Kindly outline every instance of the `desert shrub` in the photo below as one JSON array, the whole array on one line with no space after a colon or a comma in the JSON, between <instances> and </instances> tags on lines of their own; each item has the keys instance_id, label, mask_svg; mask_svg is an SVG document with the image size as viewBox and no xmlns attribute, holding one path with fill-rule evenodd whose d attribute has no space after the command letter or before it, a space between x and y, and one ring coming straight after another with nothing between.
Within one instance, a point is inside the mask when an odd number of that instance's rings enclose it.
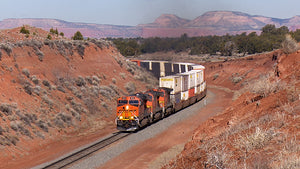
<instances>
[{"instance_id":1,"label":"desert shrub","mask_svg":"<svg viewBox=\"0 0 300 169\"><path fill-rule=\"evenodd\" d=\"M30 34L30 31L29 30L24 27L26 26L22 26L20 30L20 33L25 34Z\"/></svg>"},{"instance_id":2,"label":"desert shrub","mask_svg":"<svg viewBox=\"0 0 300 169\"><path fill-rule=\"evenodd\" d=\"M284 53L289 54L295 52L299 49L299 45L296 40L292 38L290 34L288 34L285 36L285 40L282 42L281 46L282 44L282 49Z\"/></svg>"},{"instance_id":3,"label":"desert shrub","mask_svg":"<svg viewBox=\"0 0 300 169\"><path fill-rule=\"evenodd\" d=\"M4 135L3 134L5 131L0 125L0 135Z\"/></svg>"},{"instance_id":4,"label":"desert shrub","mask_svg":"<svg viewBox=\"0 0 300 169\"><path fill-rule=\"evenodd\" d=\"M99 112L99 109L95 103L93 99L89 98L85 98L87 99L84 99L84 103L86 106L88 110L91 114L95 114Z\"/></svg>"},{"instance_id":5,"label":"desert shrub","mask_svg":"<svg viewBox=\"0 0 300 169\"><path fill-rule=\"evenodd\" d=\"M114 78L112 78L112 83L115 84L116 84L116 79Z\"/></svg>"},{"instance_id":6,"label":"desert shrub","mask_svg":"<svg viewBox=\"0 0 300 169\"><path fill-rule=\"evenodd\" d=\"M137 68L137 64L134 62L129 61L128 63L127 61L127 65L126 70L132 74L133 76L135 73Z\"/></svg>"},{"instance_id":7,"label":"desert shrub","mask_svg":"<svg viewBox=\"0 0 300 169\"><path fill-rule=\"evenodd\" d=\"M11 129L12 129L17 132L19 132L23 135L25 135L29 137L31 137L31 134L29 130L25 128L21 121L13 121L9 123L11 124L10 125Z\"/></svg>"},{"instance_id":8,"label":"desert shrub","mask_svg":"<svg viewBox=\"0 0 300 169\"><path fill-rule=\"evenodd\" d=\"M48 128L47 124L42 120L38 120L36 123L37 126L43 130L43 131L48 132L49 129Z\"/></svg>"},{"instance_id":9,"label":"desert shrub","mask_svg":"<svg viewBox=\"0 0 300 169\"><path fill-rule=\"evenodd\" d=\"M55 126L57 126L59 128L65 128L63 121L59 118L61 117L56 116L56 119L55 117L54 122Z\"/></svg>"},{"instance_id":10,"label":"desert shrub","mask_svg":"<svg viewBox=\"0 0 300 169\"><path fill-rule=\"evenodd\" d=\"M34 74L31 78L31 81L36 85L40 84L39 83L39 80Z\"/></svg>"},{"instance_id":11,"label":"desert shrub","mask_svg":"<svg viewBox=\"0 0 300 169\"><path fill-rule=\"evenodd\" d=\"M63 45L65 48L66 49L67 49L70 55L73 55L73 44L69 41L62 41Z\"/></svg>"},{"instance_id":12,"label":"desert shrub","mask_svg":"<svg viewBox=\"0 0 300 169\"><path fill-rule=\"evenodd\" d=\"M16 144L19 140L19 138L13 135L8 135L4 136L0 136L0 145L7 146L11 146L12 144L15 145L16 145Z\"/></svg>"},{"instance_id":13,"label":"desert shrub","mask_svg":"<svg viewBox=\"0 0 300 169\"><path fill-rule=\"evenodd\" d=\"M236 84L240 82L240 80L241 82L243 78L241 77L234 77L231 79L232 83Z\"/></svg>"},{"instance_id":14,"label":"desert shrub","mask_svg":"<svg viewBox=\"0 0 300 169\"><path fill-rule=\"evenodd\" d=\"M47 40L51 40L52 38L52 37L49 33L47 36Z\"/></svg>"},{"instance_id":15,"label":"desert shrub","mask_svg":"<svg viewBox=\"0 0 300 169\"><path fill-rule=\"evenodd\" d=\"M10 56L12 52L12 47L13 45L9 43L1 43L0 45L0 49L3 49L7 54L8 55Z\"/></svg>"},{"instance_id":16,"label":"desert shrub","mask_svg":"<svg viewBox=\"0 0 300 169\"><path fill-rule=\"evenodd\" d=\"M238 149L246 150L245 151L245 152L249 152L250 150L257 149L264 147L272 138L274 134L274 131L270 130L263 130L258 127L256 127L256 129L254 133L244 136L240 136L238 140L236 140L235 145Z\"/></svg>"},{"instance_id":17,"label":"desert shrub","mask_svg":"<svg viewBox=\"0 0 300 169\"><path fill-rule=\"evenodd\" d=\"M27 41L29 42L29 46L33 47L35 49L33 50L41 49L43 46L43 42L36 40L32 39L31 41Z\"/></svg>"},{"instance_id":18,"label":"desert shrub","mask_svg":"<svg viewBox=\"0 0 300 169\"><path fill-rule=\"evenodd\" d=\"M22 73L27 77L29 78L30 74L29 70L27 68L23 68L25 69L22 69Z\"/></svg>"},{"instance_id":19,"label":"desert shrub","mask_svg":"<svg viewBox=\"0 0 300 169\"><path fill-rule=\"evenodd\" d=\"M114 97L118 95L115 90L114 91L111 87L105 86L100 86L99 91L101 95L109 99L113 99Z\"/></svg>"},{"instance_id":20,"label":"desert shrub","mask_svg":"<svg viewBox=\"0 0 300 169\"><path fill-rule=\"evenodd\" d=\"M59 41L58 40L54 41L56 47L60 54L64 56L67 56L67 53L65 49L63 41Z\"/></svg>"},{"instance_id":21,"label":"desert shrub","mask_svg":"<svg viewBox=\"0 0 300 169\"><path fill-rule=\"evenodd\" d=\"M129 94L133 94L136 90L136 87L134 83L132 82L128 82L127 84L126 82L125 88Z\"/></svg>"},{"instance_id":22,"label":"desert shrub","mask_svg":"<svg viewBox=\"0 0 300 169\"><path fill-rule=\"evenodd\" d=\"M71 126L72 124L72 116L69 115L63 112L64 113L60 113L56 116L55 120L56 118L56 122L55 122L58 126L58 127L62 128L66 127L64 125L65 122L67 125L67 126Z\"/></svg>"},{"instance_id":23,"label":"desert shrub","mask_svg":"<svg viewBox=\"0 0 300 169\"><path fill-rule=\"evenodd\" d=\"M88 83L91 85L92 85L92 81L93 81L91 77L90 76L86 76L88 77L85 77L85 79L87 82Z\"/></svg>"},{"instance_id":24,"label":"desert shrub","mask_svg":"<svg viewBox=\"0 0 300 169\"><path fill-rule=\"evenodd\" d=\"M43 61L44 57L44 53L42 51L38 50L35 52L38 57L39 60L42 61Z\"/></svg>"},{"instance_id":25,"label":"desert shrub","mask_svg":"<svg viewBox=\"0 0 300 169\"><path fill-rule=\"evenodd\" d=\"M264 97L268 96L269 94L274 93L279 90L283 88L283 83L282 83L279 81L271 81L270 77L268 76L265 76L261 77L253 83L248 84L248 87L251 92L254 93L262 95Z\"/></svg>"},{"instance_id":26,"label":"desert shrub","mask_svg":"<svg viewBox=\"0 0 300 169\"><path fill-rule=\"evenodd\" d=\"M99 92L100 90L98 86L92 86L90 87L89 88L89 93L93 96L97 98L99 97Z\"/></svg>"},{"instance_id":27,"label":"desert shrub","mask_svg":"<svg viewBox=\"0 0 300 169\"><path fill-rule=\"evenodd\" d=\"M107 41L99 39L90 39L90 42L94 43L95 45L101 49L103 49L103 47L107 47L107 48L112 45L109 41Z\"/></svg>"},{"instance_id":28,"label":"desert shrub","mask_svg":"<svg viewBox=\"0 0 300 169\"><path fill-rule=\"evenodd\" d=\"M85 79L83 77L79 76L75 81L76 85L80 87L83 86L87 85L86 84Z\"/></svg>"},{"instance_id":29,"label":"desert shrub","mask_svg":"<svg viewBox=\"0 0 300 169\"><path fill-rule=\"evenodd\" d=\"M118 97L120 94L120 92L119 94L120 90L116 85L110 84L109 86L114 92ZM122 92L122 91L121 90L121 92Z\"/></svg>"},{"instance_id":30,"label":"desert shrub","mask_svg":"<svg viewBox=\"0 0 300 169\"><path fill-rule=\"evenodd\" d=\"M16 112L16 113L20 118L21 121L26 125L31 126L31 123L35 123L36 119L37 121L37 116L34 114L27 114L29 113L23 114L23 112L19 111Z\"/></svg>"},{"instance_id":31,"label":"desert shrub","mask_svg":"<svg viewBox=\"0 0 300 169\"><path fill-rule=\"evenodd\" d=\"M101 106L105 108L107 111L109 107L108 107L107 103L103 102L101 102Z\"/></svg>"},{"instance_id":32,"label":"desert shrub","mask_svg":"<svg viewBox=\"0 0 300 169\"><path fill-rule=\"evenodd\" d=\"M57 90L62 92L65 93L65 90L63 86L57 86Z\"/></svg>"},{"instance_id":33,"label":"desert shrub","mask_svg":"<svg viewBox=\"0 0 300 169\"><path fill-rule=\"evenodd\" d=\"M49 82L50 81L44 80L42 82L43 85L50 88L51 86Z\"/></svg>"},{"instance_id":34,"label":"desert shrub","mask_svg":"<svg viewBox=\"0 0 300 169\"><path fill-rule=\"evenodd\" d=\"M71 104L72 108L78 113L80 114L85 113L87 113L87 110L83 108L81 104L76 102L74 99L75 98L70 97L72 98L69 98L68 100Z\"/></svg>"},{"instance_id":35,"label":"desert shrub","mask_svg":"<svg viewBox=\"0 0 300 169\"><path fill-rule=\"evenodd\" d=\"M92 84L96 86L102 81L96 76L94 74L92 77L93 81Z\"/></svg>"},{"instance_id":36,"label":"desert shrub","mask_svg":"<svg viewBox=\"0 0 300 169\"><path fill-rule=\"evenodd\" d=\"M32 95L33 89L34 88L32 88L30 83L24 83L23 86L24 89L27 94Z\"/></svg>"},{"instance_id":37,"label":"desert shrub","mask_svg":"<svg viewBox=\"0 0 300 169\"><path fill-rule=\"evenodd\" d=\"M2 53L0 49L0 62L2 59Z\"/></svg>"},{"instance_id":38,"label":"desert shrub","mask_svg":"<svg viewBox=\"0 0 300 169\"><path fill-rule=\"evenodd\" d=\"M85 46L81 44L80 43L77 47L78 54L81 56L84 56L85 48Z\"/></svg>"},{"instance_id":39,"label":"desert shrub","mask_svg":"<svg viewBox=\"0 0 300 169\"><path fill-rule=\"evenodd\" d=\"M70 110L70 111L72 115L72 116L76 118L76 120L80 121L81 119L81 118L80 114L73 109Z\"/></svg>"},{"instance_id":40,"label":"desert shrub","mask_svg":"<svg viewBox=\"0 0 300 169\"><path fill-rule=\"evenodd\" d=\"M52 27L50 30L50 33L58 35L58 31L56 27L55 31Z\"/></svg>"},{"instance_id":41,"label":"desert shrub","mask_svg":"<svg viewBox=\"0 0 300 169\"><path fill-rule=\"evenodd\" d=\"M11 105L6 103L2 103L0 106L0 111L4 113L6 116L11 115L12 115L13 109L14 107Z\"/></svg>"},{"instance_id":42,"label":"desert shrub","mask_svg":"<svg viewBox=\"0 0 300 169\"><path fill-rule=\"evenodd\" d=\"M125 73L121 73L119 74L124 81L126 78L126 74Z\"/></svg>"},{"instance_id":43,"label":"desert shrub","mask_svg":"<svg viewBox=\"0 0 300 169\"><path fill-rule=\"evenodd\" d=\"M83 95L81 91L76 89L77 90L74 90L72 91L75 96L80 99L82 99L82 95Z\"/></svg>"},{"instance_id":44,"label":"desert shrub","mask_svg":"<svg viewBox=\"0 0 300 169\"><path fill-rule=\"evenodd\" d=\"M49 105L51 108L53 106L53 102L47 95L43 95L45 96L42 96L42 101Z\"/></svg>"},{"instance_id":45,"label":"desert shrub","mask_svg":"<svg viewBox=\"0 0 300 169\"><path fill-rule=\"evenodd\" d=\"M51 37L52 38L51 35L47 35L50 36L50 38L49 40L48 36L46 40L45 38L44 45L48 45L51 49L54 49L54 45L55 45L53 41L51 41Z\"/></svg>"},{"instance_id":46,"label":"desert shrub","mask_svg":"<svg viewBox=\"0 0 300 169\"><path fill-rule=\"evenodd\" d=\"M72 38L74 40L83 40L84 39L83 36L80 31L77 31Z\"/></svg>"}]
</instances>

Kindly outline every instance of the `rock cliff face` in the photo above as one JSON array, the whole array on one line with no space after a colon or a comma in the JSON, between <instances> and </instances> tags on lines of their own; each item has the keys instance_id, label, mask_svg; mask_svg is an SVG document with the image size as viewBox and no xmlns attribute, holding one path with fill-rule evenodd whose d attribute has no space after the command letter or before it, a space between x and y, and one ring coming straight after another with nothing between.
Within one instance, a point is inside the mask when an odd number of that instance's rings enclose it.
<instances>
[{"instance_id":1,"label":"rock cliff face","mask_svg":"<svg viewBox=\"0 0 300 169\"><path fill-rule=\"evenodd\" d=\"M0 162L2 168L19 168L18 163L23 166L19 167L26 168L28 160L51 151L61 152L66 151L61 145L53 146L59 142L63 144L65 140L72 141L84 135L87 142L89 135L97 133L98 137L109 130L112 132L115 128L114 122L116 105L115 98L133 91L144 91L148 87L154 87L157 82L152 76L146 73L139 67L125 59L110 42L98 40L84 41L73 41L53 34L53 41L46 38L49 32L33 27L25 27L31 32L29 36L20 33L20 28L1 31L0 50L0 144ZM72 144L66 144L65 148L69 149ZM52 156L45 156L44 160ZM31 164L38 161L33 160ZM27 163L21 160L26 159Z\"/></svg>"},{"instance_id":2,"label":"rock cliff face","mask_svg":"<svg viewBox=\"0 0 300 169\"><path fill-rule=\"evenodd\" d=\"M60 31L64 32L67 37L73 36L75 32L79 30L85 37L101 38L106 37L122 37L126 38L131 37L178 37L185 33L186 33L190 36L222 35L229 34L235 34L245 32L254 32L252 31L260 32L261 28L268 24L273 24L278 27L283 26L287 26L289 29L294 30L300 28L300 22L299 15L288 19L282 19L246 14L246 13L227 11L211 11L213 12L208 12L192 20L184 19L172 14L164 14L159 17L152 23L133 26L107 25L100 24L80 23L67 22L62 20L54 19L6 19L0 22L0 29L5 29L17 27L24 25L29 25L47 30L47 31L52 28L56 28Z\"/></svg>"}]
</instances>

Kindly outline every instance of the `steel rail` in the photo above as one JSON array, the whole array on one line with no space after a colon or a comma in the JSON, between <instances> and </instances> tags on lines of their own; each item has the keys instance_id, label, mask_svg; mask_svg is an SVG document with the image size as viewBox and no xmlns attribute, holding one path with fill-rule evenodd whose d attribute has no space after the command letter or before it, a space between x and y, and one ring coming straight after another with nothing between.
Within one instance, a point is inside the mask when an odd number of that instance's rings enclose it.
<instances>
[{"instance_id":1,"label":"steel rail","mask_svg":"<svg viewBox=\"0 0 300 169\"><path fill-rule=\"evenodd\" d=\"M79 160L84 158L97 151L119 140L126 137L132 133L127 133L119 132L115 134L114 135L104 139L94 144L82 149L63 158L49 164L42 168L45 169L58 169L63 168L72 164Z\"/></svg>"}]
</instances>

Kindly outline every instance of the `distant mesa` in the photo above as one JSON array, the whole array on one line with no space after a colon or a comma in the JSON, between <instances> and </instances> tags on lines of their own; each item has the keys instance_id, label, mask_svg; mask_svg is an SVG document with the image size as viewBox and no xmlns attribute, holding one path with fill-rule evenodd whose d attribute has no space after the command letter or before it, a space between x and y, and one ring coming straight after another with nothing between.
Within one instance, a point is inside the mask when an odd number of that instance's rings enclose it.
<instances>
[{"instance_id":1,"label":"distant mesa","mask_svg":"<svg viewBox=\"0 0 300 169\"><path fill-rule=\"evenodd\" d=\"M99 24L83 23L71 22L55 19L36 19L32 18L22 19L6 19L0 22L0 29L6 29L18 27L25 25L29 25L49 31L50 28L55 28L64 33L66 37L70 37L74 35L75 32L79 30L84 36L96 38L115 37L121 37L125 38L136 37L178 37L185 33L190 37L195 36L220 35L231 34L238 34L244 32L260 32L261 28L268 24L272 24L277 27L286 26L291 30L295 30L300 28L300 16L295 16L288 19L283 19L254 15L250 15L245 13L232 11L210 11L212 12L207 12L200 16L192 20L185 19L171 14L164 14L159 17L152 23L146 24L142 24L135 26L113 25Z\"/></svg>"}]
</instances>

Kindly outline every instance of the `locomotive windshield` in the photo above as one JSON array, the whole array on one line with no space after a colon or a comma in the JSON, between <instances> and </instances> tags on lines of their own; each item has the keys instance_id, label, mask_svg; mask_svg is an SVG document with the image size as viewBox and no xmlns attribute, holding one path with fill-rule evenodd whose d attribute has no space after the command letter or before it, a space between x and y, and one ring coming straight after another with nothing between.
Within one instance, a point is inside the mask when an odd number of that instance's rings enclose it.
<instances>
[{"instance_id":1,"label":"locomotive windshield","mask_svg":"<svg viewBox=\"0 0 300 169\"><path fill-rule=\"evenodd\" d=\"M129 104L133 106L138 106L139 105L139 101L137 100L129 100Z\"/></svg>"},{"instance_id":2,"label":"locomotive windshield","mask_svg":"<svg viewBox=\"0 0 300 169\"><path fill-rule=\"evenodd\" d=\"M121 106L127 104L128 104L128 100L120 100L119 99L118 104L117 106Z\"/></svg>"}]
</instances>

